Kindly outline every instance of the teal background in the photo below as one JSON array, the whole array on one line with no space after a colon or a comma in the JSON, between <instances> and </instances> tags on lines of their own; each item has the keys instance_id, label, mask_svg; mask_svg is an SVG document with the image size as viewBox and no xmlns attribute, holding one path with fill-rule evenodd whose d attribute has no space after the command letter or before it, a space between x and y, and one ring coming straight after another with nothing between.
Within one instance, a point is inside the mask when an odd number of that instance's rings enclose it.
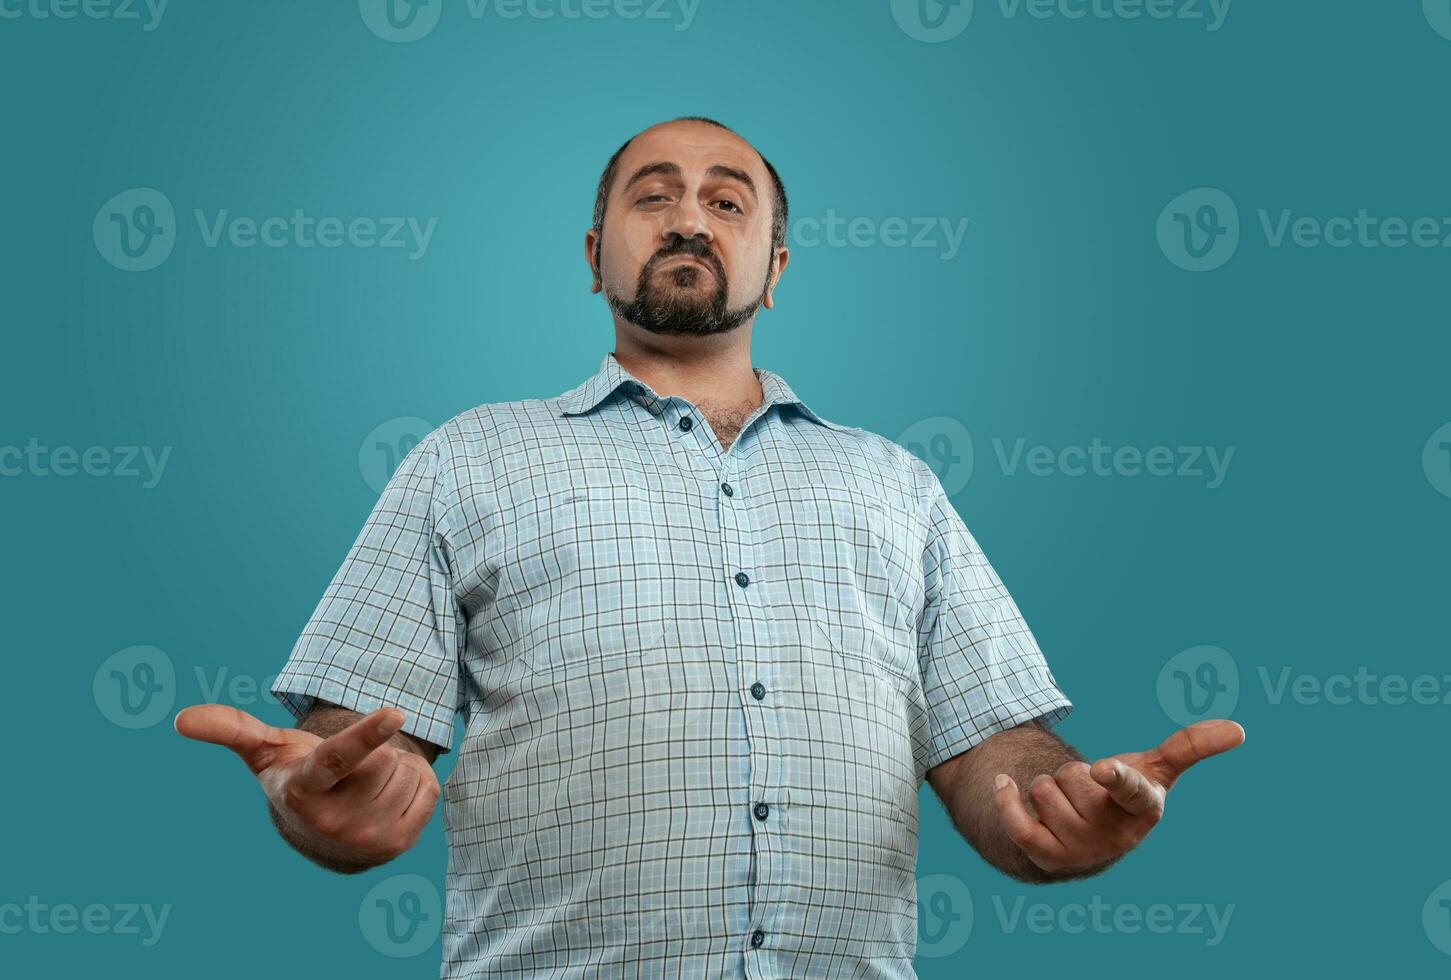
<instances>
[{"instance_id":1,"label":"teal background","mask_svg":"<svg viewBox=\"0 0 1451 980\"><path fill-rule=\"evenodd\" d=\"M177 669L174 709L203 699L194 671L245 676L265 690L376 499L358 460L368 433L392 418L442 421L479 403L562 393L594 371L614 336L581 254L600 168L623 139L660 118L705 113L738 128L786 178L794 217L970 218L961 254L891 247L800 247L754 337L754 362L782 373L818 413L895 438L923 418L955 417L972 433L975 467L955 502L1024 610L1076 711L1059 731L1091 756L1149 747L1174 729L1157 688L1160 670L1179 650L1214 644L1238 664L1245 747L1190 772L1171 795L1166 820L1140 850L1101 878L1042 889L1013 883L979 861L924 787L920 875L945 875L972 895L972 933L959 950L967 906L922 902L923 936L952 938L916 961L922 978L1116 967L1210 978L1289 962L1310 975L1445 975L1440 920L1422 905L1451 874L1442 768L1448 706L1272 702L1257 673L1437 675L1445 671L1450 504L1421 463L1427 437L1448 420L1447 248L1271 248L1255 214L1451 216L1443 93L1451 76L1451 42L1432 29L1436 3L1237 2L1215 33L1200 22L1016 16L981 0L961 37L924 44L897 28L889 2L703 0L693 21L472 18L453 0L427 37L397 45L370 34L356 4L172 2L154 31L117 19L0 18L4 205L0 445L173 447L161 481L29 473L1 477L8 764L0 902L171 904L160 942L116 934L0 932L0 971L13 976L95 971L154 976L436 976L439 943L399 959L376 952L358 923L364 894L398 873L444 881L441 811L418 849L360 878L327 875L292 853L272 831L257 784L226 750L183 741L166 721L132 731L106 720L92 686L106 658L138 644L161 649ZM437 217L429 250L204 247L192 210L271 216L302 208L312 215ZM992 440L1038 445L1235 446L1227 479L1005 474ZM1222 943L1184 934L1005 931L993 905L995 902L1235 905ZM1238 205L1242 237L1234 258L1210 273L1180 270L1158 248L1155 224L1168 201L1196 187L1222 188ZM175 251L154 270L125 273L102 259L91 226L106 200L134 186L160 189L177 209ZM279 725L291 719L275 702L222 698Z\"/></svg>"}]
</instances>

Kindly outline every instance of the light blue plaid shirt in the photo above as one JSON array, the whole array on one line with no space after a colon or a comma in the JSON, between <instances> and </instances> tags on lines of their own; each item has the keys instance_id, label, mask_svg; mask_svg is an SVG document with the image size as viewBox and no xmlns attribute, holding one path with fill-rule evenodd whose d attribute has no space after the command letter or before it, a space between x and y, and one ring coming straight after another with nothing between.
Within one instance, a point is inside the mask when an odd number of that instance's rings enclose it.
<instances>
[{"instance_id":1,"label":"light blue plaid shirt","mask_svg":"<svg viewBox=\"0 0 1451 980\"><path fill-rule=\"evenodd\" d=\"M448 851L442 977L912 978L917 932L915 873L919 791L925 771L999 731L1036 717L1054 724L1070 710L1015 604L926 464L883 436L821 419L773 372L755 369L765 398L726 451L695 404L680 396L662 398L606 353L599 372L560 397L486 404L456 416L421 441L398 466L272 688L300 716L317 697L364 713L389 704L407 711L406 731L449 751L457 711L467 728L444 794Z\"/></svg>"}]
</instances>

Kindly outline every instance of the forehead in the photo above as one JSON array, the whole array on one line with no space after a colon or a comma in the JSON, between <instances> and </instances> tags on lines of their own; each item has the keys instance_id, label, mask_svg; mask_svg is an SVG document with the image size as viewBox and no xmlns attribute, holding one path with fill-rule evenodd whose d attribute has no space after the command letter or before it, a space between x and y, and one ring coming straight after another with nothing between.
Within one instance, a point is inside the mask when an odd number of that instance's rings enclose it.
<instances>
[{"instance_id":1,"label":"forehead","mask_svg":"<svg viewBox=\"0 0 1451 980\"><path fill-rule=\"evenodd\" d=\"M621 188L640 167L656 162L669 162L679 165L687 178L704 172L709 167L720 164L740 169L751 175L758 188L764 187L768 178L759 154L739 136L714 126L692 122L663 124L646 130L634 138L620 158L616 188Z\"/></svg>"}]
</instances>

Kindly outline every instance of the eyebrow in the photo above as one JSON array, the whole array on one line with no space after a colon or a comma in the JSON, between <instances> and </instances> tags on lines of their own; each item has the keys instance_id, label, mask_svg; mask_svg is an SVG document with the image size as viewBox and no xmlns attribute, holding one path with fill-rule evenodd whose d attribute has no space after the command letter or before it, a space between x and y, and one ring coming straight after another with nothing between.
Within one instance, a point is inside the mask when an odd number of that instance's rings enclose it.
<instances>
[{"instance_id":1,"label":"eyebrow","mask_svg":"<svg viewBox=\"0 0 1451 980\"><path fill-rule=\"evenodd\" d=\"M682 171L677 164L670 162L655 162L641 167L633 174L621 190L626 191L637 182L651 175L662 175L680 178ZM707 178L730 179L743 184L750 193L753 199L757 197L756 185L748 173L733 167L718 164L710 167L706 172Z\"/></svg>"}]
</instances>

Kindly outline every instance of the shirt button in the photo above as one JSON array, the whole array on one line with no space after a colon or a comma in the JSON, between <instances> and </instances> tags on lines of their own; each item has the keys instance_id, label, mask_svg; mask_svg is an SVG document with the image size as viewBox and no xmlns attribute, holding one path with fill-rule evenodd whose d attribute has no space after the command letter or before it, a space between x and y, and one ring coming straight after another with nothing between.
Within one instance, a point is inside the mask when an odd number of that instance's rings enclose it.
<instances>
[{"instance_id":1,"label":"shirt button","mask_svg":"<svg viewBox=\"0 0 1451 980\"><path fill-rule=\"evenodd\" d=\"M686 416L681 418L679 425L679 429L682 431L690 431L693 426L693 418Z\"/></svg>"},{"instance_id":2,"label":"shirt button","mask_svg":"<svg viewBox=\"0 0 1451 980\"><path fill-rule=\"evenodd\" d=\"M764 699L766 691L764 686L761 682L756 682L751 685L750 692L755 699L760 700Z\"/></svg>"},{"instance_id":3,"label":"shirt button","mask_svg":"<svg viewBox=\"0 0 1451 980\"><path fill-rule=\"evenodd\" d=\"M728 483L722 483L721 488L727 497L733 497L734 493L732 486Z\"/></svg>"},{"instance_id":4,"label":"shirt button","mask_svg":"<svg viewBox=\"0 0 1451 980\"><path fill-rule=\"evenodd\" d=\"M756 818L763 821L766 819L769 813L769 806L763 802L759 802L753 807L753 812Z\"/></svg>"},{"instance_id":5,"label":"shirt button","mask_svg":"<svg viewBox=\"0 0 1451 980\"><path fill-rule=\"evenodd\" d=\"M764 931L757 929L752 934L750 938L750 943L753 948L758 948L763 944L765 936Z\"/></svg>"},{"instance_id":6,"label":"shirt button","mask_svg":"<svg viewBox=\"0 0 1451 980\"><path fill-rule=\"evenodd\" d=\"M743 572L738 572L734 577L736 582L739 586L744 588L748 585L750 580L748 575Z\"/></svg>"}]
</instances>

